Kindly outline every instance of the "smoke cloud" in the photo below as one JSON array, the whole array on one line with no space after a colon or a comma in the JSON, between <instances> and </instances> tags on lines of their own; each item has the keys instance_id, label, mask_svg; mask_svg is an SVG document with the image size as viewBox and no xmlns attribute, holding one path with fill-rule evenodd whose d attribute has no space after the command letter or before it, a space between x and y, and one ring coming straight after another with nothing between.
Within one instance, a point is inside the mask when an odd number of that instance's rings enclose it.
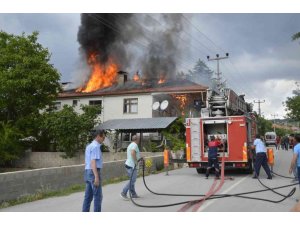
<instances>
[{"instance_id":1,"label":"smoke cloud","mask_svg":"<svg viewBox=\"0 0 300 225\"><path fill-rule=\"evenodd\" d=\"M130 71L140 70L142 77L147 80L158 79L171 79L176 76L177 68L176 69L177 59L181 56L180 41L180 33L183 31L182 18L181 14L81 14L81 24L78 33L78 41L81 47L80 52L82 52L85 58L92 53L97 55L97 60L103 64L107 63L111 57L121 70ZM138 68L131 68L134 66L138 66Z\"/></svg>"}]
</instances>

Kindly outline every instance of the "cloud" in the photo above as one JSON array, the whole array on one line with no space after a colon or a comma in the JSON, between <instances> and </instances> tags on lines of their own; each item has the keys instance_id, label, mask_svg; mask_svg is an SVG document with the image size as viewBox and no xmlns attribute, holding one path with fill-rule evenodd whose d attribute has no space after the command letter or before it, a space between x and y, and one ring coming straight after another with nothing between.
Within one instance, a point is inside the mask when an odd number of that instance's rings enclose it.
<instances>
[{"instance_id":1,"label":"cloud","mask_svg":"<svg viewBox=\"0 0 300 225\"><path fill-rule=\"evenodd\" d=\"M263 82L259 83L256 84L257 91L258 90L262 90L258 92L260 93L259 97L255 96L255 98L247 98L248 102L252 102L259 99L261 100L265 100L265 103L261 104L261 109L262 113L266 118L270 119L272 118L271 114L278 114L278 118L282 118L284 117L286 113L283 104L287 97L292 95L292 90L294 86L295 88L295 84L293 80L277 79L269 79ZM254 106L254 110L258 112L258 106L256 103Z\"/></svg>"},{"instance_id":2,"label":"cloud","mask_svg":"<svg viewBox=\"0 0 300 225\"><path fill-rule=\"evenodd\" d=\"M80 20L79 14L0 14L0 29L6 32L19 35L23 32L29 34L35 31L39 31L39 37L38 41L45 47L49 49L50 53L52 54L51 61L57 69L61 72L63 81L67 81L71 78L71 74L79 54L78 53L77 33Z\"/></svg>"},{"instance_id":3,"label":"cloud","mask_svg":"<svg viewBox=\"0 0 300 225\"><path fill-rule=\"evenodd\" d=\"M216 62L207 62L206 55L214 56L218 53L222 55L226 52L230 52L230 59L220 61L220 68L229 87L235 90L238 94L245 93L248 101L260 99L265 99L266 103L262 104L262 110L267 118L271 114L277 113L283 116L285 112L282 103L287 97L292 95L292 91L295 87L294 82L300 79L300 42L291 42L291 36L295 33L300 31L300 14L188 14L184 25L186 29L181 38L185 53L179 60L184 71L192 67L200 57L212 69L216 71ZM78 48L77 35L80 18L80 14L0 14L0 29L10 33L19 34L23 32L30 33L35 30L40 31L39 41L44 47L48 47L52 55L51 61L62 74L62 81L71 81L75 74L85 73L83 67ZM135 72L140 66L133 61L130 70ZM142 49L137 46L132 46L133 49L137 49L138 55L143 55Z\"/></svg>"}]
</instances>

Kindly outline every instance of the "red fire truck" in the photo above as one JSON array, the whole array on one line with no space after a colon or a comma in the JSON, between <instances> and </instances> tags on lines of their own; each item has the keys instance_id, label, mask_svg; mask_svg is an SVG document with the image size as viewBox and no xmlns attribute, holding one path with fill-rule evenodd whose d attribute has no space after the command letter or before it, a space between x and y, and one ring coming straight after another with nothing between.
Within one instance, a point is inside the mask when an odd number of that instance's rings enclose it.
<instances>
[{"instance_id":1,"label":"red fire truck","mask_svg":"<svg viewBox=\"0 0 300 225\"><path fill-rule=\"evenodd\" d=\"M244 101L244 96L238 96L230 89L226 89L221 93L216 93L213 91L208 90L207 97L206 106L207 107L201 110L201 117L197 118L186 118L186 156L189 167L196 168L198 173L204 172L207 167L208 161L208 142L212 136L223 141L223 149L220 149L218 153L219 157L225 155L225 169L231 169L235 168L247 170L248 172L252 173L252 151L250 150L250 146L253 142L256 134L256 118L252 112L252 106ZM219 158L219 162L221 162L221 158Z\"/></svg>"}]
</instances>

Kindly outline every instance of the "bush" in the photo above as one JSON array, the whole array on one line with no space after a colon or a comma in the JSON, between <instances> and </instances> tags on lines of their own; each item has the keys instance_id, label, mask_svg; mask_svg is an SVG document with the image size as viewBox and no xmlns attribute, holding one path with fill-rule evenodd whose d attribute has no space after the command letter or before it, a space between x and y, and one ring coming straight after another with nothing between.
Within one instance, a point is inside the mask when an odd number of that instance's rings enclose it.
<instances>
[{"instance_id":1,"label":"bush","mask_svg":"<svg viewBox=\"0 0 300 225\"><path fill-rule=\"evenodd\" d=\"M96 118L97 118L99 110L96 106L82 106L83 114L79 114L75 112L73 107L65 105L61 111L55 112L51 111L49 112L45 112L42 116L42 120L40 129L41 133L40 140L47 139L52 140L56 150L60 151L65 153L64 157L73 157L80 149L84 149L86 145L91 139L91 132L97 122Z\"/></svg>"},{"instance_id":2,"label":"bush","mask_svg":"<svg viewBox=\"0 0 300 225\"><path fill-rule=\"evenodd\" d=\"M179 118L167 129L162 132L164 136L168 141L169 142L169 146L168 146L171 150L176 151L180 150L185 148L185 133L184 118Z\"/></svg>"},{"instance_id":3,"label":"bush","mask_svg":"<svg viewBox=\"0 0 300 225\"><path fill-rule=\"evenodd\" d=\"M9 123L0 122L0 165L5 165L13 160L18 159L22 154L24 152L25 148L19 140L23 137L22 136L19 130L15 127Z\"/></svg>"}]
</instances>

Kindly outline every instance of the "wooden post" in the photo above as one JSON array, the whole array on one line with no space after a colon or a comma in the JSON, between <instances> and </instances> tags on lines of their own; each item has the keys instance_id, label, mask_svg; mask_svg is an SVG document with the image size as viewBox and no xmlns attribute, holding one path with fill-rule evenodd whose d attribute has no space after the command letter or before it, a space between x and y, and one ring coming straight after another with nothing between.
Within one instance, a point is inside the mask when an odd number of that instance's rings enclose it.
<instances>
[{"instance_id":1,"label":"wooden post","mask_svg":"<svg viewBox=\"0 0 300 225\"><path fill-rule=\"evenodd\" d=\"M140 150L142 150L142 144L143 134L144 133L140 132Z\"/></svg>"},{"instance_id":2,"label":"wooden post","mask_svg":"<svg viewBox=\"0 0 300 225\"><path fill-rule=\"evenodd\" d=\"M121 140L120 144L121 144L120 148L122 151L123 138L123 132L121 130Z\"/></svg>"}]
</instances>

